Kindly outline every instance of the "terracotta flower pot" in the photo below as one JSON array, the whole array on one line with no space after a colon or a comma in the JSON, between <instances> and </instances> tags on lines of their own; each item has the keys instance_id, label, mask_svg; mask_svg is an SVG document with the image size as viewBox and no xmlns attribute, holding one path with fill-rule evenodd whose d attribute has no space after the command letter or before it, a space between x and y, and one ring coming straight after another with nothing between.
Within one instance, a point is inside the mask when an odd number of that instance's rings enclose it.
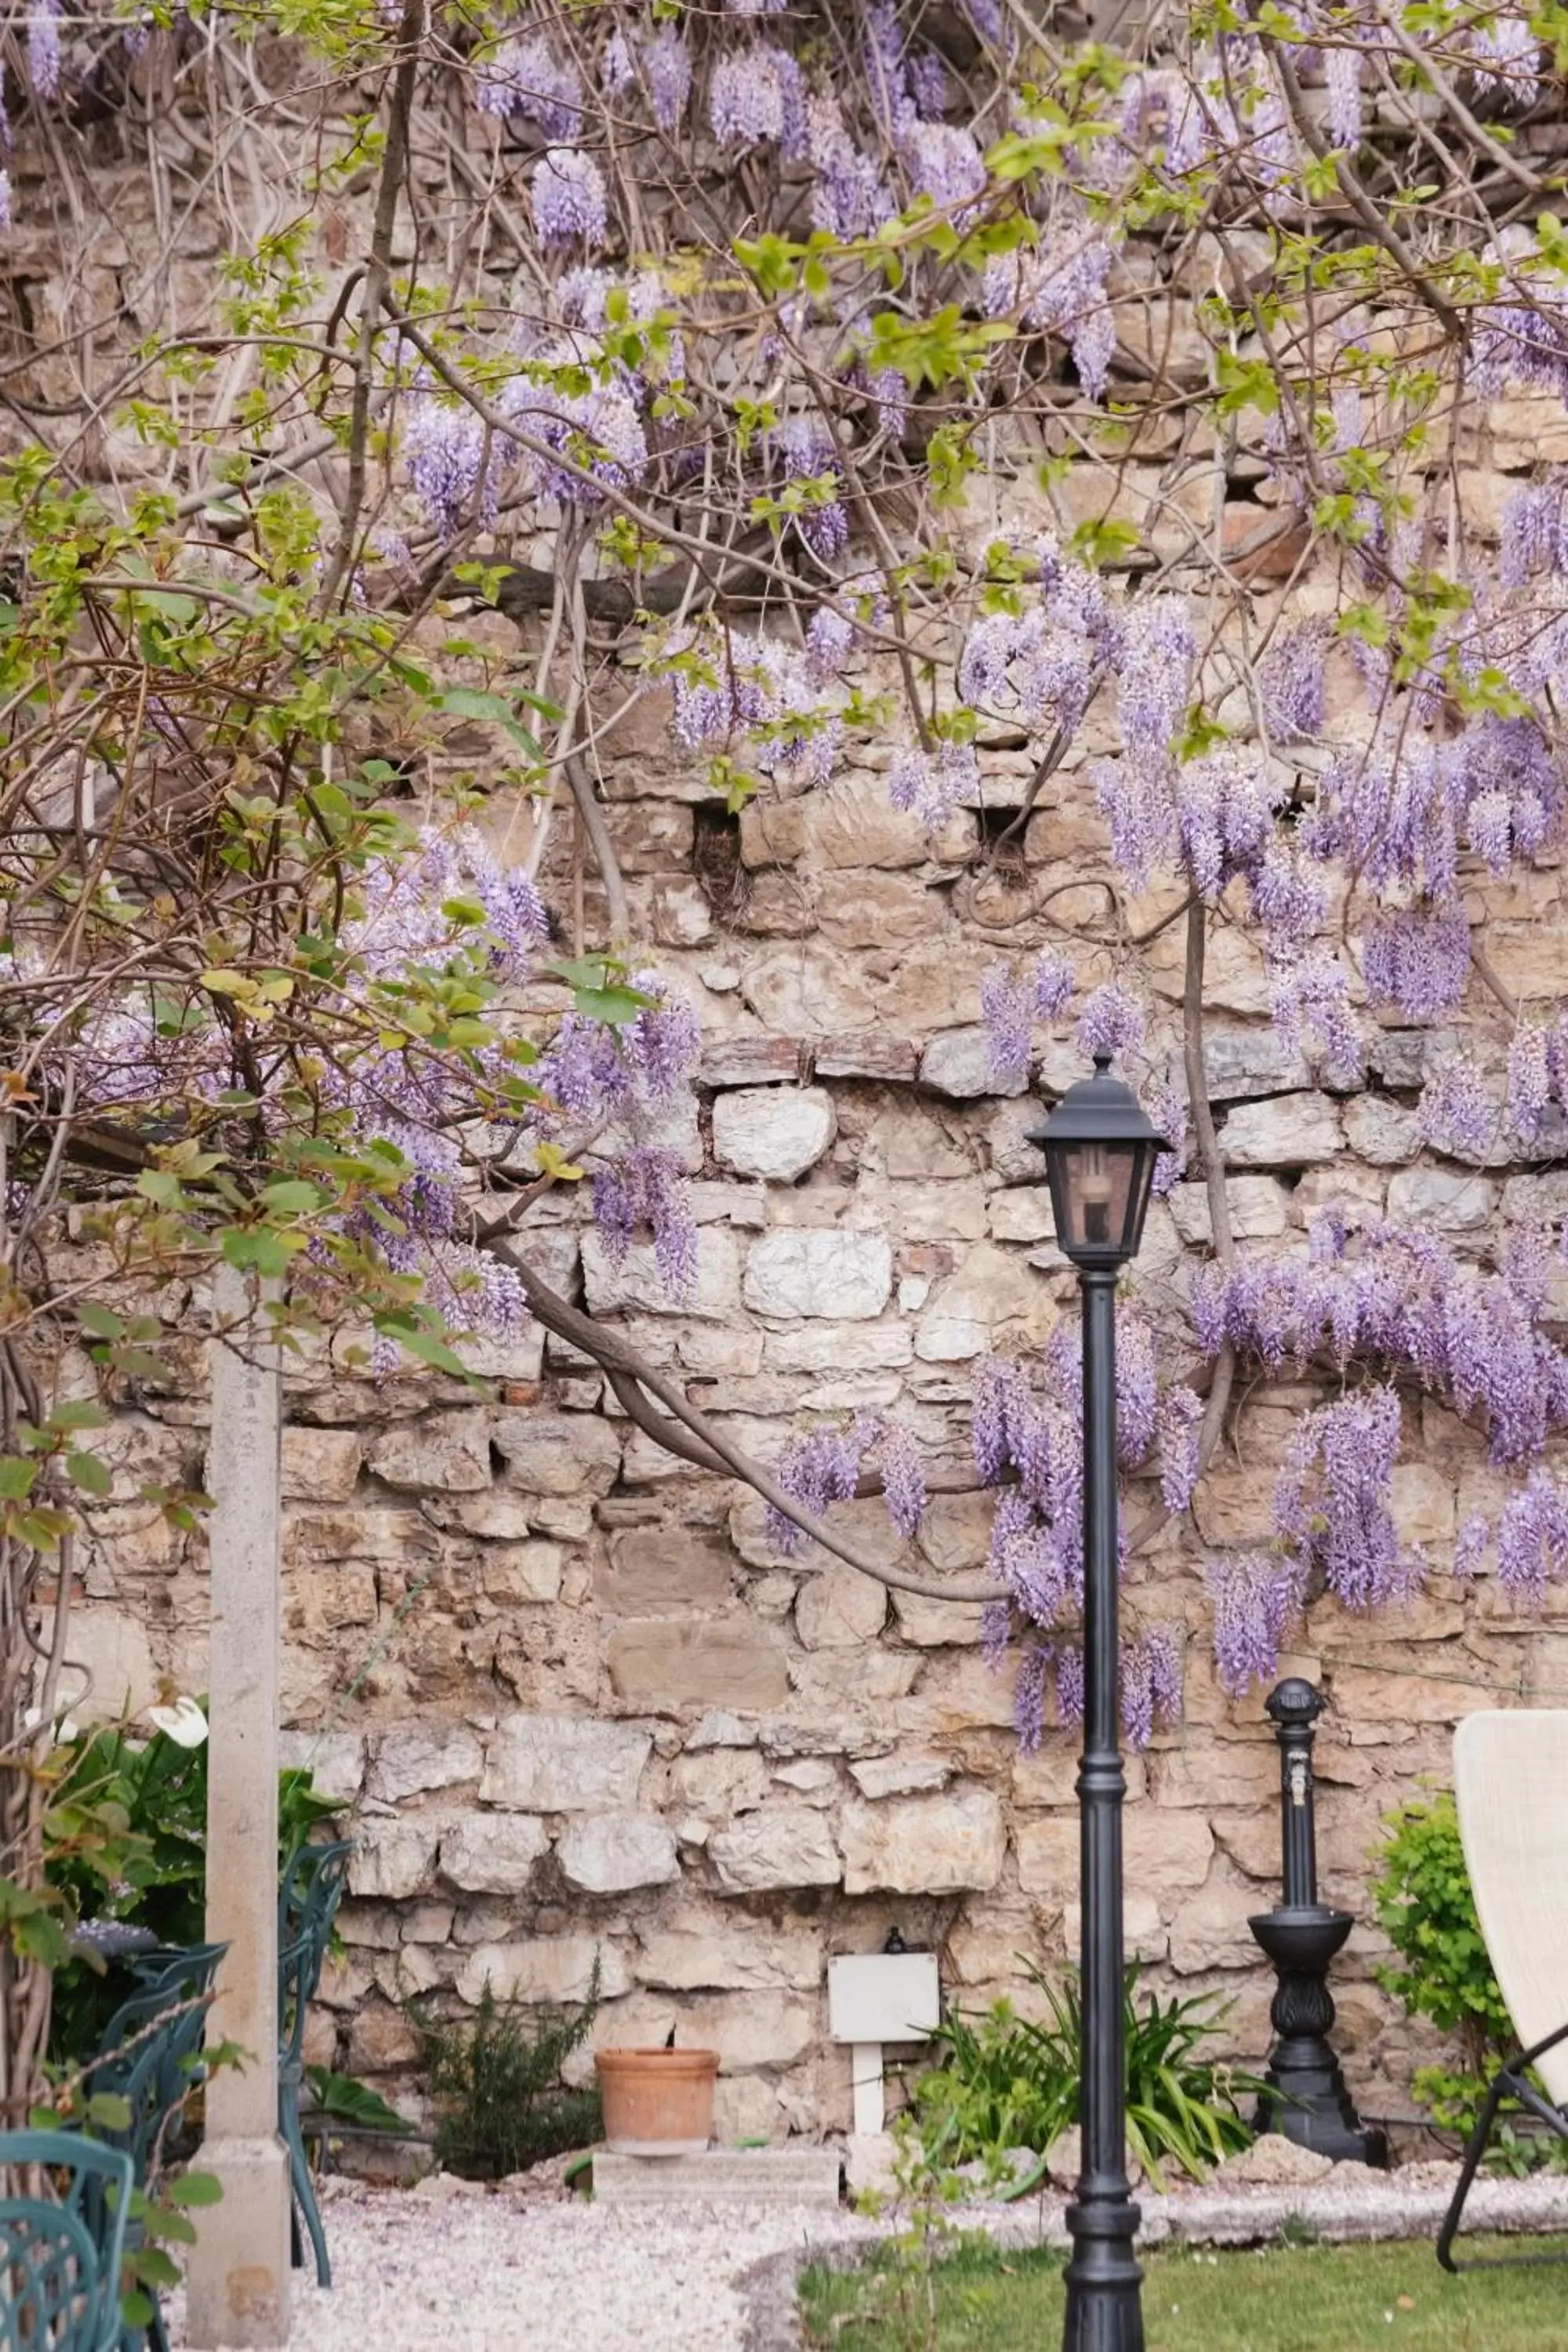
<instances>
[{"instance_id":1,"label":"terracotta flower pot","mask_svg":"<svg viewBox=\"0 0 1568 2352\"><path fill-rule=\"evenodd\" d=\"M710 2140L719 2053L711 2051L656 2047L607 2049L596 2053L595 2062L602 2097L606 2146L613 2153L648 2156L700 2153Z\"/></svg>"}]
</instances>

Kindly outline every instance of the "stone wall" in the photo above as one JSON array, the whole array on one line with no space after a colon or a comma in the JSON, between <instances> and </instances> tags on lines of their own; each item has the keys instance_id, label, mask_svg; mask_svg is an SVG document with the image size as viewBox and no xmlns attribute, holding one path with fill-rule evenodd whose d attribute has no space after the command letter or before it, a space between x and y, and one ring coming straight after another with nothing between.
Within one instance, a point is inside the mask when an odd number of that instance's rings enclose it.
<instances>
[{"instance_id":1,"label":"stone wall","mask_svg":"<svg viewBox=\"0 0 1568 2352\"><path fill-rule=\"evenodd\" d=\"M710 2040L722 2051L721 2126L746 2134L846 2126L848 2056L826 2041L826 1958L878 1947L895 1922L910 1943L937 1943L948 1994L971 2005L1021 1990L1016 1955L1058 1960L1076 1941L1074 1756L1061 1733L1024 1759L1011 1731L1011 1681L982 1660L977 1607L897 1594L820 1556L777 1558L750 1493L686 1471L617 1416L595 1370L535 1336L506 1355L476 1354L496 1402L424 1372L370 1386L324 1357L292 1379L288 1441L287 1703L294 1751L353 1807L360 1843L314 2053L408 2090L403 1994L435 1988L563 1999L602 1970L601 2040ZM697 1401L768 1461L799 1414L895 1407L931 1449L939 1488L919 1545L933 1572L973 1574L984 1561L989 1503L966 1486L968 1373L983 1349L1029 1349L1073 1304L1027 1135L1038 1101L993 1089L978 1016L978 978L995 956L1069 934L1084 982L1130 968L1155 1007L1154 1049L1176 1059L1181 925L1130 950L1177 901L1121 888L1083 774L1092 728L1027 822L1027 866L984 855L1031 764L1005 739L982 749L985 809L960 811L935 843L887 805L881 747L861 743L832 790L722 816L677 759L651 697L609 739L606 782L614 835L643 932L700 1004L706 1033L700 1108L679 1136L702 1225L698 1295L676 1313L642 1255L615 1267L569 1190L544 1202L534 1246L553 1279L626 1326ZM1287 1666L1321 1681L1331 1701L1318 1750L1325 1892L1359 1918L1339 1970L1343 2048L1369 2109L1404 2115L1420 2045L1379 1992L1366 1885L1381 1814L1427 1775L1444 1775L1454 1721L1502 1692L1548 1703L1568 1682L1565 1632L1513 1616L1488 1577L1467 1598L1444 1578L1458 1517L1496 1488L1480 1438L1439 1410L1413 1407L1399 1514L1436 1570L1427 1597L1379 1619L1318 1603ZM1186 1628L1186 1721L1131 1763L1127 1833L1130 1943L1163 1980L1236 1993L1228 2034L1250 2060L1267 2047L1267 1984L1246 1927L1278 1871L1277 1759L1257 1703L1227 1704L1213 1679L1202 1550L1266 1538L1272 1473L1311 1389L1250 1378L1191 1523L1166 1528L1130 1570L1133 1605ZM1485 1249L1500 1221L1568 1206L1562 1172L1468 1169L1418 1157L1414 1100L1441 1035L1382 1032L1365 1092L1327 1093L1272 1039L1262 969L1238 929L1219 928L1212 943L1208 1061L1240 1240L1289 1247L1331 1194ZM201 1559L133 1497L142 1480L198 1480L203 1458L201 1341L184 1293L164 1304L192 1379L183 1402L148 1400L116 1427L121 1486L99 1516L79 1626L102 1704L144 1699L158 1672L205 1684ZM1568 991L1568 932L1555 866L1471 886L1492 964L1513 988ZM1190 1182L1153 1211L1134 1282L1183 1370L1179 1292L1208 1240L1204 1192ZM545 880L570 929L574 842L560 821ZM1050 1087L1080 1074L1064 1028L1042 1062ZM846 1509L868 1541L891 1542L880 1503ZM489 823L522 840L527 812L491 809ZM605 936L590 875L585 937Z\"/></svg>"}]
</instances>

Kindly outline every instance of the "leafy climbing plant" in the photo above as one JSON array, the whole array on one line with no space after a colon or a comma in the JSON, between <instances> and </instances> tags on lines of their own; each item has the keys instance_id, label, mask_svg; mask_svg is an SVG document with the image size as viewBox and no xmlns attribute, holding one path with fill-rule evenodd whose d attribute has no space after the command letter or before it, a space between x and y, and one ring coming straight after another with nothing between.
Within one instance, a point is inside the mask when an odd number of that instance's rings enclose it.
<instances>
[{"instance_id":1,"label":"leafy climbing plant","mask_svg":"<svg viewBox=\"0 0 1568 2352\"><path fill-rule=\"evenodd\" d=\"M1458 2069L1432 2066L1417 2071L1412 2086L1441 2126L1468 2129L1484 2095L1486 2072L1514 2042L1512 2024L1490 1965L1466 1866L1454 1797L1445 1792L1406 1803L1386 1817L1381 1871L1372 1888L1378 1922L1394 1948L1395 1960L1379 1970L1379 1979L1412 2016L1424 2017L1458 2042L1462 2063Z\"/></svg>"}]
</instances>

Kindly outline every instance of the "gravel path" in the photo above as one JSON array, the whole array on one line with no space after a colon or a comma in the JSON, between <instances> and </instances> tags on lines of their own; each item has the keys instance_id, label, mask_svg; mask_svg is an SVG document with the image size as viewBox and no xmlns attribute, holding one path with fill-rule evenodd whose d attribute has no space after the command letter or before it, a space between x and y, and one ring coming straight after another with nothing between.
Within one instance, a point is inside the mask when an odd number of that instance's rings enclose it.
<instances>
[{"instance_id":1,"label":"gravel path","mask_svg":"<svg viewBox=\"0 0 1568 2352\"><path fill-rule=\"evenodd\" d=\"M437 2199L416 2192L339 2187L324 2210L334 2269L334 2288L323 2294L298 2273L289 2352L742 2352L746 2315L737 2279L769 2257L871 2231L855 2216L822 2210L692 2206L680 2211L596 2210L585 2201L544 2201L509 2191L465 2191ZM183 2298L175 2294L167 2307L172 2342L184 2352Z\"/></svg>"},{"instance_id":2,"label":"gravel path","mask_svg":"<svg viewBox=\"0 0 1568 2352\"><path fill-rule=\"evenodd\" d=\"M612 2210L506 2184L493 2191L445 2181L398 2191L331 2180L324 2203L337 2284L325 2294L298 2274L290 2352L783 2352L795 2347L794 2274L805 2247L847 2258L876 2229L847 2211L723 2205ZM1384 2177L1344 2166L1316 2186L1195 2190L1141 2198L1145 2246L1176 2238L1213 2244L1258 2242L1274 2237L1290 2215L1327 2240L1436 2236L1455 2168L1436 2163ZM1568 2231L1568 2179L1551 2176L1478 2183L1468 2222L1491 2229ZM994 2231L1004 2243L1064 2242L1061 2197L1051 2195L1007 2208L963 2208L954 2220ZM168 2313L174 2352L184 2352L182 2297L172 2297Z\"/></svg>"}]
</instances>

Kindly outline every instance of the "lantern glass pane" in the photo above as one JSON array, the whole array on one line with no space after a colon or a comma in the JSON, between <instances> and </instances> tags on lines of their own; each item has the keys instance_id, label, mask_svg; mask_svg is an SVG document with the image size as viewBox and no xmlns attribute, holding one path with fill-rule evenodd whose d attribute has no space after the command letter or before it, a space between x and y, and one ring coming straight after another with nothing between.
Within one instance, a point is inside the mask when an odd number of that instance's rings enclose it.
<instances>
[{"instance_id":1,"label":"lantern glass pane","mask_svg":"<svg viewBox=\"0 0 1568 2352\"><path fill-rule=\"evenodd\" d=\"M1141 1150L1136 1144L1101 1144L1086 1142L1066 1145L1061 1155L1066 1231L1062 1238L1068 1248L1120 1252L1126 1244L1130 1208L1140 1212L1142 1204L1133 1192Z\"/></svg>"}]
</instances>

